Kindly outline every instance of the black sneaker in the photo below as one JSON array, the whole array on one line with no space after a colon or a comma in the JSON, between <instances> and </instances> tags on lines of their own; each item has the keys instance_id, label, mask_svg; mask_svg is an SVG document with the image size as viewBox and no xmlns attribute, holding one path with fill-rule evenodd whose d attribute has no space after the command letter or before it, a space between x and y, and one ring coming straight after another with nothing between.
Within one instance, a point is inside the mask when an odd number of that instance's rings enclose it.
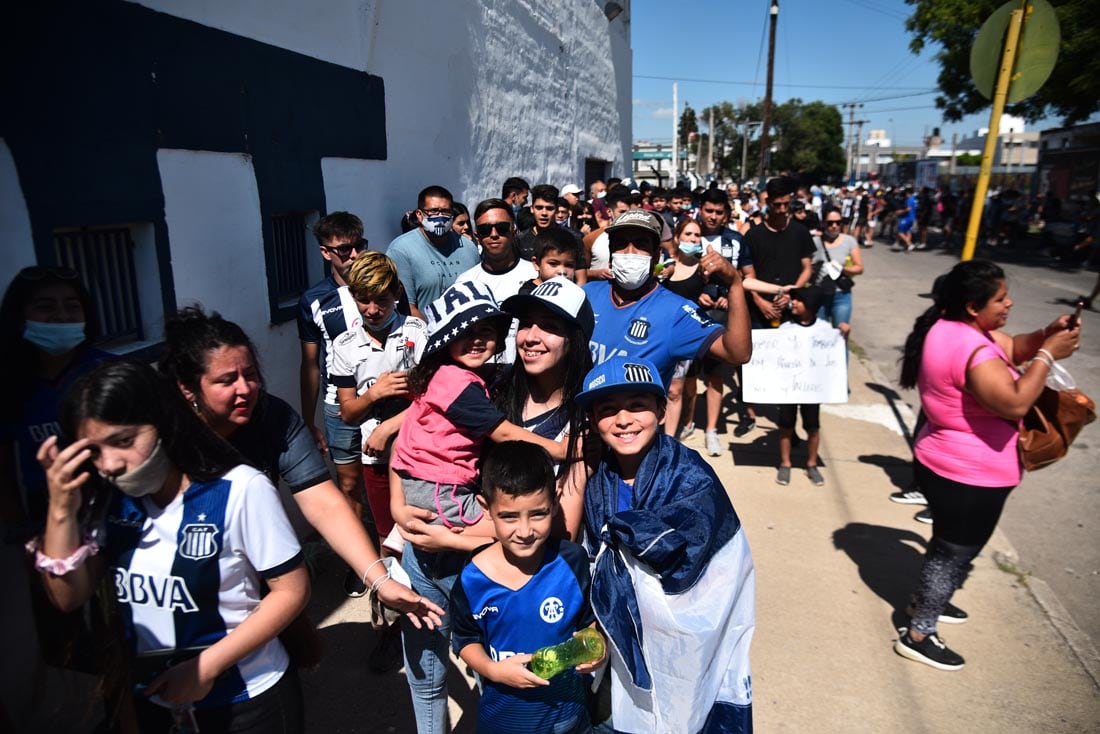
<instances>
[{"instance_id":1,"label":"black sneaker","mask_svg":"<svg viewBox=\"0 0 1100 734\"><path fill-rule=\"evenodd\" d=\"M750 417L747 417L742 420L734 430L733 435L738 438L743 437L756 428L756 420Z\"/></svg>"},{"instance_id":2,"label":"black sneaker","mask_svg":"<svg viewBox=\"0 0 1100 734\"><path fill-rule=\"evenodd\" d=\"M893 502L901 504L912 504L927 505L927 500L923 494L919 489L909 489L892 493L888 498Z\"/></svg>"},{"instance_id":3,"label":"black sneaker","mask_svg":"<svg viewBox=\"0 0 1100 734\"><path fill-rule=\"evenodd\" d=\"M968 613L960 608L948 603L937 618L938 623L957 624L962 624L968 621L969 617ZM911 601L909 606L905 609L905 614L911 618L915 612L915 602Z\"/></svg>"},{"instance_id":4,"label":"black sneaker","mask_svg":"<svg viewBox=\"0 0 1100 734\"><path fill-rule=\"evenodd\" d=\"M368 588L357 575L355 571L348 567L344 578L343 585L345 595L350 598L358 598L364 596Z\"/></svg>"},{"instance_id":5,"label":"black sneaker","mask_svg":"<svg viewBox=\"0 0 1100 734\"><path fill-rule=\"evenodd\" d=\"M914 516L914 520L926 524L933 524L933 519L932 515L931 510L926 508L926 509L920 511Z\"/></svg>"},{"instance_id":6,"label":"black sneaker","mask_svg":"<svg viewBox=\"0 0 1100 734\"><path fill-rule=\"evenodd\" d=\"M945 645L941 639L935 633L928 635L919 642L913 640L907 629L899 637L894 646L895 652L905 658L926 664L937 669L947 671L961 670L965 664L964 659Z\"/></svg>"}]
</instances>

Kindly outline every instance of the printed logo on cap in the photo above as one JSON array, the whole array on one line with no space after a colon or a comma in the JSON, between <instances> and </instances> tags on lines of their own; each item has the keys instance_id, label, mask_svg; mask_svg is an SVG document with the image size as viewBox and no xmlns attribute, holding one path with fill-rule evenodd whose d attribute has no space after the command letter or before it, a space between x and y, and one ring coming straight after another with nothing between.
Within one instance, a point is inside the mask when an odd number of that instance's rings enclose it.
<instances>
[{"instance_id":1,"label":"printed logo on cap","mask_svg":"<svg viewBox=\"0 0 1100 734\"><path fill-rule=\"evenodd\" d=\"M645 364L631 363L626 363L623 365L624 373L624 379L628 382L634 382L651 383L656 382L649 368Z\"/></svg>"},{"instance_id":2,"label":"printed logo on cap","mask_svg":"<svg viewBox=\"0 0 1100 734\"><path fill-rule=\"evenodd\" d=\"M553 299L558 296L562 288L562 282L551 279L542 283L533 290L531 294L537 297Z\"/></svg>"}]
</instances>

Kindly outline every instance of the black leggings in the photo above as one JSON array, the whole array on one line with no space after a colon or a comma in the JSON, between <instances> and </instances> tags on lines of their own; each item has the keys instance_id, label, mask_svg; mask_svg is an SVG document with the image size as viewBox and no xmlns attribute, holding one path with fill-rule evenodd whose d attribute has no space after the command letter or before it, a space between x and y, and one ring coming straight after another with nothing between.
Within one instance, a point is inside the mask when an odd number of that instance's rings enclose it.
<instances>
[{"instance_id":1,"label":"black leggings","mask_svg":"<svg viewBox=\"0 0 1100 734\"><path fill-rule=\"evenodd\" d=\"M291 666L276 684L255 698L235 704L205 709L195 709L195 718L201 734L299 734L304 731L304 717L301 688L296 670ZM170 709L151 703L138 692L134 697L140 732L169 732L172 727L172 715Z\"/></svg>"},{"instance_id":2,"label":"black leggings","mask_svg":"<svg viewBox=\"0 0 1100 734\"><path fill-rule=\"evenodd\" d=\"M915 608L910 627L919 633L928 634L935 632L938 618L955 592L965 580L970 564L991 537L1012 487L995 488L967 485L940 476L915 460L915 472L918 483L927 500L933 519L933 535L928 545L913 603Z\"/></svg>"}]
</instances>

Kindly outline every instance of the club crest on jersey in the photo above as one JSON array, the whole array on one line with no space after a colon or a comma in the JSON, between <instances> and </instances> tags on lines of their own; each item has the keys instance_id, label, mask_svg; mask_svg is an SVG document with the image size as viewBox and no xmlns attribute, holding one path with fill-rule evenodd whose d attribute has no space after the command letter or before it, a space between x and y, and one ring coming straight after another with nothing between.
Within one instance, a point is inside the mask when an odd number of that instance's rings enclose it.
<instances>
[{"instance_id":1,"label":"club crest on jersey","mask_svg":"<svg viewBox=\"0 0 1100 734\"><path fill-rule=\"evenodd\" d=\"M631 323L627 331L626 339L632 343L641 344L645 343L648 339L651 323L644 319L634 319Z\"/></svg>"},{"instance_id":2,"label":"club crest on jersey","mask_svg":"<svg viewBox=\"0 0 1100 734\"><path fill-rule=\"evenodd\" d=\"M565 608L563 603L558 597L547 597L541 604L539 610L541 619L548 624L553 624L561 620L565 612Z\"/></svg>"},{"instance_id":3,"label":"club crest on jersey","mask_svg":"<svg viewBox=\"0 0 1100 734\"><path fill-rule=\"evenodd\" d=\"M215 538L219 531L217 527L210 523L189 523L181 528L178 549L178 554L185 558L197 561L215 556L220 551Z\"/></svg>"}]
</instances>

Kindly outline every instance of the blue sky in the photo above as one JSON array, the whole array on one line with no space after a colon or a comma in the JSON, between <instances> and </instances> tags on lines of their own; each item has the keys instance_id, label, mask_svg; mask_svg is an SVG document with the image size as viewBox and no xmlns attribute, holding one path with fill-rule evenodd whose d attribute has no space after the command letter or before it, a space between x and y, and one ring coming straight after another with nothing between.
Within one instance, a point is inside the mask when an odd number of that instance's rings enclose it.
<instances>
[{"instance_id":1,"label":"blue sky","mask_svg":"<svg viewBox=\"0 0 1100 734\"><path fill-rule=\"evenodd\" d=\"M780 0L774 72L776 103L798 96L805 101L820 100L830 103L864 102L854 118L870 121L864 125L864 139L870 129L881 129L899 145L916 145L937 126L948 145L955 131L961 140L988 125L988 110L955 123L944 123L934 104L938 66L933 57L936 48L926 48L919 57L907 48L911 37L903 26L912 9L901 0ZM672 79L679 80L679 109L687 101L698 112L708 105L725 100L734 103L764 98L766 75L768 0L680 0L676 1L632 0L633 94L633 139L670 142L672 135ZM1025 129L1038 130L1061 125L1059 118L1049 118ZM714 84L690 79L747 82L738 84Z\"/></svg>"}]
</instances>

